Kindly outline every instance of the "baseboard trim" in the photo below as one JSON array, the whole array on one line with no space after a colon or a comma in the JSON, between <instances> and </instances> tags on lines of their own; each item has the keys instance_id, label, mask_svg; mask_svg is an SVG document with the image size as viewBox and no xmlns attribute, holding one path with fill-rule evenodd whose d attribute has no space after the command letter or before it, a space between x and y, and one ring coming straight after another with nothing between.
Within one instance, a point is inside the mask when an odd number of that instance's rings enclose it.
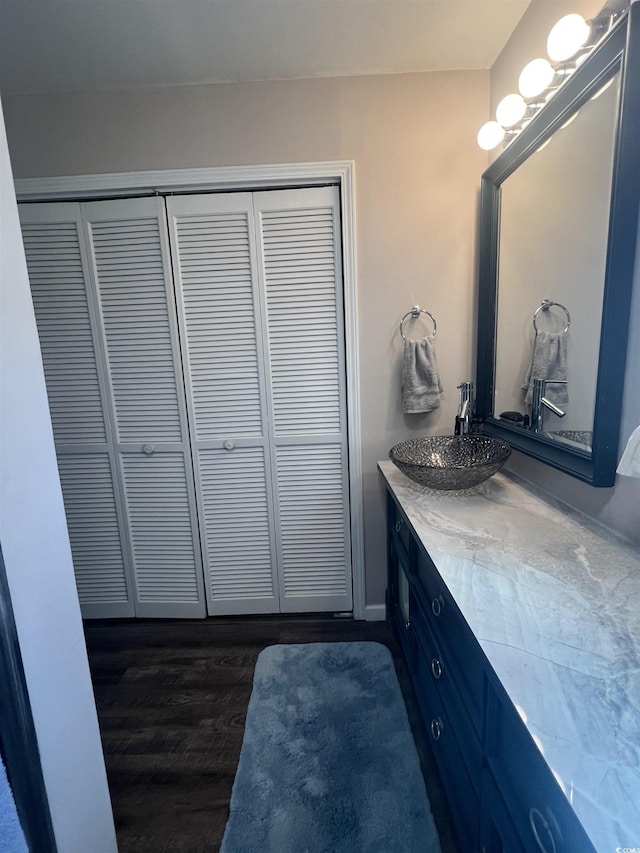
<instances>
[{"instance_id":1,"label":"baseboard trim","mask_svg":"<svg viewBox=\"0 0 640 853\"><path fill-rule=\"evenodd\" d=\"M369 605L365 606L365 621L375 622L376 621L385 621L386 617L386 607L383 603L379 605Z\"/></svg>"}]
</instances>

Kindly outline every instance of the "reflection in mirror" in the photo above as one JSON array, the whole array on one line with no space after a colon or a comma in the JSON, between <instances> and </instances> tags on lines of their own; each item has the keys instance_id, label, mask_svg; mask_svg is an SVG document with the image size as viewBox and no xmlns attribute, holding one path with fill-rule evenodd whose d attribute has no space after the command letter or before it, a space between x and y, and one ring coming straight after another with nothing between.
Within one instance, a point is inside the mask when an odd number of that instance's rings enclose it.
<instances>
[{"instance_id":1,"label":"reflection in mirror","mask_svg":"<svg viewBox=\"0 0 640 853\"><path fill-rule=\"evenodd\" d=\"M508 176L501 186L494 407L495 416L528 427L541 436L590 454L594 417L602 312L620 75L619 71L536 151ZM546 385L534 387L534 380L547 379Z\"/></svg>"}]
</instances>

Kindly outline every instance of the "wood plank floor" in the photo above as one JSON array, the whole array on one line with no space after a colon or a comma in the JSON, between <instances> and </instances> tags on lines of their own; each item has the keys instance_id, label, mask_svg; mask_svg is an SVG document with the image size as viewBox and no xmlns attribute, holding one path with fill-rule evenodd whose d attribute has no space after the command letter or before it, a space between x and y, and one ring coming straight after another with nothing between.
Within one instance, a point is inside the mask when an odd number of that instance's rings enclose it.
<instances>
[{"instance_id":1,"label":"wood plank floor","mask_svg":"<svg viewBox=\"0 0 640 853\"><path fill-rule=\"evenodd\" d=\"M377 641L389 646L394 656L444 853L454 853L450 819L425 733L416 710L415 701L400 652L385 623L368 623L336 618L275 618L190 620L113 620L85 622L85 631L120 853L207 853L218 850L228 815L231 791L239 757L256 659L263 647L276 643L351 641Z\"/></svg>"}]
</instances>

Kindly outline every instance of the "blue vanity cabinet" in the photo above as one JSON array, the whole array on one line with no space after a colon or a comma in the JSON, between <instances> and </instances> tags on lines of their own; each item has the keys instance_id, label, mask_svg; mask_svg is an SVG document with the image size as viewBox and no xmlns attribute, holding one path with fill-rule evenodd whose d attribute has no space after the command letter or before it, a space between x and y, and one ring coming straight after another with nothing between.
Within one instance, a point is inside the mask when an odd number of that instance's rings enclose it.
<instances>
[{"instance_id":1,"label":"blue vanity cabinet","mask_svg":"<svg viewBox=\"0 0 640 853\"><path fill-rule=\"evenodd\" d=\"M445 653L454 664L450 669L450 675L464 700L464 708L477 740L481 738L484 715L485 672L482 663L481 652L476 641L427 552L421 545L416 550L416 569L418 594L424 596L430 624Z\"/></svg>"},{"instance_id":2,"label":"blue vanity cabinet","mask_svg":"<svg viewBox=\"0 0 640 853\"><path fill-rule=\"evenodd\" d=\"M491 853L515 853L523 850L516 828L504 800L501 796L491 775L487 769L483 769L481 785L480 826L481 851L491 851Z\"/></svg>"},{"instance_id":3,"label":"blue vanity cabinet","mask_svg":"<svg viewBox=\"0 0 640 853\"><path fill-rule=\"evenodd\" d=\"M416 649L415 634L410 630L411 624L410 599L411 579L411 562L409 558L409 526L401 511L393 501L388 502L388 544L387 617L391 622L396 636L402 648L412 676L414 675ZM401 531L406 531L406 535L400 535Z\"/></svg>"},{"instance_id":4,"label":"blue vanity cabinet","mask_svg":"<svg viewBox=\"0 0 640 853\"><path fill-rule=\"evenodd\" d=\"M429 736L441 778L455 821L457 836L462 849L474 851L479 850L479 820L480 776L482 761L479 738L458 689L450 651L438 638L439 631L434 610L439 614L451 609L442 592L429 595L417 572L424 556L407 520L399 506L390 497L388 503L388 566L387 613L394 632L403 650L424 723Z\"/></svg>"},{"instance_id":5,"label":"blue vanity cabinet","mask_svg":"<svg viewBox=\"0 0 640 853\"><path fill-rule=\"evenodd\" d=\"M532 739L515 708L505 695L501 697L502 687L494 682L487 693L487 722L484 752L487 766L497 793L508 806L508 810L515 826L519 828L525 847L537 851L575 851L579 853L596 853L594 848L539 750L532 745Z\"/></svg>"},{"instance_id":6,"label":"blue vanity cabinet","mask_svg":"<svg viewBox=\"0 0 640 853\"><path fill-rule=\"evenodd\" d=\"M422 604L416 589L411 589L412 612L410 629L415 641L415 659L413 677L415 691L452 813L456 815L456 830L462 850L477 850L479 803L479 775L481 768L480 750L462 709L462 703L453 683L449 659L429 628Z\"/></svg>"},{"instance_id":7,"label":"blue vanity cabinet","mask_svg":"<svg viewBox=\"0 0 640 853\"><path fill-rule=\"evenodd\" d=\"M405 655L424 724L429 737L461 849L485 853L596 853L564 794L472 632L419 537L415 533L394 495L388 492L388 565L387 616Z\"/></svg>"}]
</instances>

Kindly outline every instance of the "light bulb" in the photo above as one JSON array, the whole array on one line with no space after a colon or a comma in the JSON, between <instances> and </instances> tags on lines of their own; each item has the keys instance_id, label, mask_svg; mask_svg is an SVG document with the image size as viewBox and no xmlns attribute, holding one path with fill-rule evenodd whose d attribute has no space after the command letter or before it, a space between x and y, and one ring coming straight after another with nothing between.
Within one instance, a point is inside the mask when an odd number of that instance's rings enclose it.
<instances>
[{"instance_id":1,"label":"light bulb","mask_svg":"<svg viewBox=\"0 0 640 853\"><path fill-rule=\"evenodd\" d=\"M543 58L537 58L528 63L521 72L519 79L519 91L524 98L533 98L538 96L544 92L552 83L555 73L553 68L549 62Z\"/></svg>"},{"instance_id":2,"label":"light bulb","mask_svg":"<svg viewBox=\"0 0 640 853\"><path fill-rule=\"evenodd\" d=\"M496 147L504 139L504 129L497 121L489 121L482 126L478 133L477 139L479 147L488 151Z\"/></svg>"},{"instance_id":3,"label":"light bulb","mask_svg":"<svg viewBox=\"0 0 640 853\"><path fill-rule=\"evenodd\" d=\"M570 59L587 41L591 32L591 28L580 14L573 13L561 18L552 29L547 40L547 53L552 60L560 62Z\"/></svg>"},{"instance_id":4,"label":"light bulb","mask_svg":"<svg viewBox=\"0 0 640 853\"><path fill-rule=\"evenodd\" d=\"M505 128L509 128L519 123L524 116L526 111L526 103L520 94L509 94L501 100L497 107L496 114L497 121Z\"/></svg>"}]
</instances>

